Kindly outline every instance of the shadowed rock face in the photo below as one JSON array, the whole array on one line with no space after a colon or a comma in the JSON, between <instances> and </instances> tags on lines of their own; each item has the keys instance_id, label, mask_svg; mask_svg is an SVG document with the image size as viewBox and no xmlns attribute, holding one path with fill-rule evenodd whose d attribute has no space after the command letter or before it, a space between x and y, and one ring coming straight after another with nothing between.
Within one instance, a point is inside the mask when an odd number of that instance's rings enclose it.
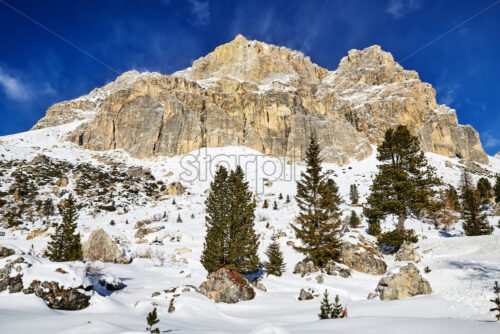
<instances>
[{"instance_id":1,"label":"shadowed rock face","mask_svg":"<svg viewBox=\"0 0 500 334\"><path fill-rule=\"evenodd\" d=\"M312 63L309 58L298 52L256 41L249 41L239 34L232 42L218 47L211 53L195 61L191 68L169 75L150 73L127 72L113 82L78 99L57 104L48 109L46 116L37 123L33 129L63 124L77 120L85 120L69 139L85 148L95 150L123 149L135 157L170 156L182 154L204 147L218 147L232 145L248 146L267 155L285 157L289 160L300 160L304 158L309 136L313 134L318 138L324 160L342 165L352 160L362 160L372 153L371 144L380 144L387 129L399 124L406 125L421 138L422 148L427 151L486 163L488 159L482 148L477 132L471 126L459 126L455 111L443 105L437 105L434 90L429 84L421 82L416 72L405 70L393 60L392 55L375 46L361 50L352 50L341 61L336 71L329 71Z\"/></svg>"}]
</instances>

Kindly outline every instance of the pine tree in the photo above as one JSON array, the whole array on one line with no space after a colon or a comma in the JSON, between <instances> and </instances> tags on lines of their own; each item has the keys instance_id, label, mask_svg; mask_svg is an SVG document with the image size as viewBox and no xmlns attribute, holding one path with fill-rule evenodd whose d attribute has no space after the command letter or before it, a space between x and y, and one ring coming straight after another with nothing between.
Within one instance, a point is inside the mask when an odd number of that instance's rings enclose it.
<instances>
[{"instance_id":1,"label":"pine tree","mask_svg":"<svg viewBox=\"0 0 500 334\"><path fill-rule=\"evenodd\" d=\"M297 238L302 241L302 246L294 246L295 250L307 255L313 262L316 266L323 267L330 260L336 261L339 256L339 239L340 229L339 208L340 198L338 194L338 189L334 181L329 178L329 174L322 171L321 160L319 157L320 149L314 137L311 137L310 144L306 154L306 159L307 167L306 172L301 174L301 180L297 182L297 191L296 200L300 211L295 224L290 224L295 232Z\"/></svg>"},{"instance_id":2,"label":"pine tree","mask_svg":"<svg viewBox=\"0 0 500 334\"><path fill-rule=\"evenodd\" d=\"M357 215L355 211L352 211L349 220L349 226L354 228L358 227L361 222L360 218Z\"/></svg>"},{"instance_id":3,"label":"pine tree","mask_svg":"<svg viewBox=\"0 0 500 334\"><path fill-rule=\"evenodd\" d=\"M495 186L494 184L493 190L496 203L500 203L500 176L497 176L496 179Z\"/></svg>"},{"instance_id":4,"label":"pine tree","mask_svg":"<svg viewBox=\"0 0 500 334\"><path fill-rule=\"evenodd\" d=\"M152 327L160 322L160 321L157 317L156 307L152 310L154 311L149 312L147 316L147 323L148 327L146 329L149 333L154 334L160 334L160 329L158 328L154 328Z\"/></svg>"},{"instance_id":5,"label":"pine tree","mask_svg":"<svg viewBox=\"0 0 500 334\"><path fill-rule=\"evenodd\" d=\"M182 223L183 221L179 212L176 222L178 223Z\"/></svg>"},{"instance_id":6,"label":"pine tree","mask_svg":"<svg viewBox=\"0 0 500 334\"><path fill-rule=\"evenodd\" d=\"M273 210L278 210L277 202L275 201L274 200L273 206Z\"/></svg>"},{"instance_id":7,"label":"pine tree","mask_svg":"<svg viewBox=\"0 0 500 334\"><path fill-rule=\"evenodd\" d=\"M364 214L371 219L378 220L389 214L398 215L398 223L397 227L400 232L404 232L404 224L410 211L418 211L429 207L436 192L433 187L440 185L440 181L435 175L434 168L428 164L424 154L420 149L418 137L411 135L407 127L399 125L396 129L390 129L386 131L384 141L378 148L377 159L381 162L378 173L373 181Z\"/></svg>"},{"instance_id":8,"label":"pine tree","mask_svg":"<svg viewBox=\"0 0 500 334\"><path fill-rule=\"evenodd\" d=\"M42 211L44 215L44 216L48 217L49 216L53 216L54 214L55 209L54 206L52 199L48 198L43 203L43 207Z\"/></svg>"},{"instance_id":9,"label":"pine tree","mask_svg":"<svg viewBox=\"0 0 500 334\"><path fill-rule=\"evenodd\" d=\"M288 196L287 194L285 203L287 203L287 204L291 202L290 199L289 194Z\"/></svg>"},{"instance_id":10,"label":"pine tree","mask_svg":"<svg viewBox=\"0 0 500 334\"><path fill-rule=\"evenodd\" d=\"M464 168L462 175L462 179L461 186L462 190L461 199L461 218L464 220L463 225L464 233L468 236L486 235L492 233L493 229L489 224L483 211L479 193L472 185L470 176Z\"/></svg>"},{"instance_id":11,"label":"pine tree","mask_svg":"<svg viewBox=\"0 0 500 334\"><path fill-rule=\"evenodd\" d=\"M218 167L214 180L211 184L211 191L205 203L207 215L205 218L207 230L201 261L206 270L211 273L224 266L229 266L243 274L253 273L258 270L259 260L257 255L258 245L258 239L254 229L254 218L255 204L252 198L252 194L248 188L248 183L244 181L244 173L240 166L230 173L222 166Z\"/></svg>"},{"instance_id":12,"label":"pine tree","mask_svg":"<svg viewBox=\"0 0 500 334\"><path fill-rule=\"evenodd\" d=\"M490 301L495 304L495 307L490 309L490 312L497 312L497 314L495 316L499 322L500 320L500 288L498 284L498 281L495 281L494 291L495 295L495 298L491 299Z\"/></svg>"},{"instance_id":13,"label":"pine tree","mask_svg":"<svg viewBox=\"0 0 500 334\"><path fill-rule=\"evenodd\" d=\"M278 199L281 200L283 199L283 197L282 193L280 193Z\"/></svg>"},{"instance_id":14,"label":"pine tree","mask_svg":"<svg viewBox=\"0 0 500 334\"><path fill-rule=\"evenodd\" d=\"M333 305L333 310L331 314L331 318L334 319L344 318L347 317L347 311L340 303L338 295L336 295L334 304Z\"/></svg>"},{"instance_id":15,"label":"pine tree","mask_svg":"<svg viewBox=\"0 0 500 334\"><path fill-rule=\"evenodd\" d=\"M172 205L176 205L175 197L172 201Z\"/></svg>"},{"instance_id":16,"label":"pine tree","mask_svg":"<svg viewBox=\"0 0 500 334\"><path fill-rule=\"evenodd\" d=\"M328 319L330 318L333 312L333 308L331 303L330 302L328 296L329 298L328 290L325 290L323 298L322 302L321 300L320 313L318 315L321 320Z\"/></svg>"},{"instance_id":17,"label":"pine tree","mask_svg":"<svg viewBox=\"0 0 500 334\"><path fill-rule=\"evenodd\" d=\"M283 253L281 251L279 243L278 243L276 235L273 235L272 240L267 249L265 253L269 261L264 263L264 268L268 275L281 276L284 269L285 265L283 257Z\"/></svg>"},{"instance_id":18,"label":"pine tree","mask_svg":"<svg viewBox=\"0 0 500 334\"><path fill-rule=\"evenodd\" d=\"M479 192L480 198L483 199L485 204L489 202L489 200L492 196L492 186L489 180L483 177L481 177L478 181L477 185L477 189Z\"/></svg>"},{"instance_id":19,"label":"pine tree","mask_svg":"<svg viewBox=\"0 0 500 334\"><path fill-rule=\"evenodd\" d=\"M359 200L359 192L356 184L352 184L350 187L350 195L349 193L351 204L355 205L358 204Z\"/></svg>"},{"instance_id":20,"label":"pine tree","mask_svg":"<svg viewBox=\"0 0 500 334\"><path fill-rule=\"evenodd\" d=\"M77 213L78 207L72 194L70 194L67 200L59 205L59 210L62 217L62 221L56 228L55 233L51 236L51 240L48 245L48 256L51 261L59 262L81 260L82 258L82 253L80 237L79 233L75 234L77 226L78 212Z\"/></svg>"},{"instance_id":21,"label":"pine tree","mask_svg":"<svg viewBox=\"0 0 500 334\"><path fill-rule=\"evenodd\" d=\"M269 208L268 207L268 203L266 198L263 203L263 204L262 208L265 209Z\"/></svg>"}]
</instances>

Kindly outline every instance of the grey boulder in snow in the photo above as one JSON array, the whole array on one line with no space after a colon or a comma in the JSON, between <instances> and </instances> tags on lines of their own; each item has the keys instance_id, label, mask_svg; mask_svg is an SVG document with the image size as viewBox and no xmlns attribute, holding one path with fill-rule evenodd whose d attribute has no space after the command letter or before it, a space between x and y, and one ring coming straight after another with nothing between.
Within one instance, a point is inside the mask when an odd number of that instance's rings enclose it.
<instances>
[{"instance_id":1,"label":"grey boulder in snow","mask_svg":"<svg viewBox=\"0 0 500 334\"><path fill-rule=\"evenodd\" d=\"M87 259L94 260L99 260L104 262L125 263L123 264L129 263L129 260L125 257L123 253L119 248L112 240L106 232L102 229L95 229L90 235L87 241L82 245L83 257Z\"/></svg>"},{"instance_id":2,"label":"grey boulder in snow","mask_svg":"<svg viewBox=\"0 0 500 334\"><path fill-rule=\"evenodd\" d=\"M380 296L380 300L392 300L408 298L413 296L430 294L432 291L430 284L426 279L422 277L417 267L413 263L409 263L399 268L399 272L394 272L385 276L380 280L376 289Z\"/></svg>"},{"instance_id":3,"label":"grey boulder in snow","mask_svg":"<svg viewBox=\"0 0 500 334\"><path fill-rule=\"evenodd\" d=\"M241 301L252 300L255 296L255 292L247 280L240 274L236 271L225 268L221 268L209 275L208 279L200 285L200 292L215 302L234 303Z\"/></svg>"}]
</instances>

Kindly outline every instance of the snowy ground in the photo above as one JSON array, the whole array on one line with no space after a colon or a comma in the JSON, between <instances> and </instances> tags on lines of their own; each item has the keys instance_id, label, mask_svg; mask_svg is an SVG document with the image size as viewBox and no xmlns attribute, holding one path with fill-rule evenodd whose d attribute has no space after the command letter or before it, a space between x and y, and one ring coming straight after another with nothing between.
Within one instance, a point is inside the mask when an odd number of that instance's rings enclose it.
<instances>
[{"instance_id":1,"label":"snowy ground","mask_svg":"<svg viewBox=\"0 0 500 334\"><path fill-rule=\"evenodd\" d=\"M101 153L81 150L72 144L60 140L78 123L0 138L0 154L3 159L30 159L41 153L61 160L98 163L98 154L112 156L129 164L150 167L155 177L168 183L179 181L187 187L188 194L175 197L176 205L171 204L173 197L133 208L128 212L103 213L95 218L84 212L80 213L79 228L85 239L94 228L102 227L115 239L120 239L123 250L135 260L129 265L106 264L104 271L122 280L126 286L123 290L101 295L94 293L90 307L81 311L57 311L48 308L42 300L32 295L0 293L0 333L144 333L146 315L157 304L161 331L184 333L328 333L336 332L361 333L383 333L401 331L408 333L499 333L500 325L489 311L493 282L500 279L500 230L495 226L494 236L464 237L459 224L446 236L429 224L413 219L407 221L407 227L413 228L421 238L417 246L425 258L418 265L419 269L429 266L432 271L424 275L431 283L434 294L396 301L366 300L367 295L374 290L380 277L354 272L351 278L325 276L325 282L318 285L314 275L303 277L292 274L293 266L303 258L285 243L295 238L289 226L298 211L295 205L278 199L280 193L293 199L296 179L305 166L298 164L288 165L279 159L265 157L249 148L233 147L201 150L186 156L143 161L131 158L122 152ZM283 277L265 277L263 282L268 292L257 291L255 300L233 304L216 304L200 294L188 291L176 299L174 314L167 311L172 294L163 291L170 288L190 284L198 286L206 279L206 273L199 261L204 239L204 202L211 178L209 171L217 162L207 163L213 158L220 163L228 162L233 168L238 156L251 186L257 193L256 230L261 236L261 259L272 234L278 230L287 234L280 241L287 265ZM348 205L349 185L357 183L363 202L376 169L376 159L373 155L367 159L344 166L325 164L325 168L331 169L345 202L342 206L345 216L353 209L361 214L362 208ZM297 301L300 288L310 288L321 294L327 288L332 296L337 293L348 309L349 319L318 321L320 298L307 301ZM27 252L32 246L36 253L45 248L49 238L46 233L32 240L26 240L26 232L6 230L6 236L0 238L0 245L16 247ZM457 184L460 173L458 160L427 153L428 158L445 182ZM147 236L148 243L136 244L134 224L140 220L162 216L165 211L168 217L152 223L166 228ZM490 165L484 167L496 172L500 172L500 160L491 157ZM166 260L138 258L147 252L165 255ZM390 230L395 224L394 218L387 218L383 227ZM372 240L365 232L366 223L355 231ZM154 239L163 240L164 246L150 244ZM264 198L270 203L269 209L261 209ZM496 225L500 217L490 217L490 222ZM385 260L390 267L394 259L389 255ZM276 200L280 210L272 210L272 204ZM175 223L179 213L184 222ZM448 160L453 164L452 168L444 166ZM160 296L152 297L153 292L161 292Z\"/></svg>"}]
</instances>

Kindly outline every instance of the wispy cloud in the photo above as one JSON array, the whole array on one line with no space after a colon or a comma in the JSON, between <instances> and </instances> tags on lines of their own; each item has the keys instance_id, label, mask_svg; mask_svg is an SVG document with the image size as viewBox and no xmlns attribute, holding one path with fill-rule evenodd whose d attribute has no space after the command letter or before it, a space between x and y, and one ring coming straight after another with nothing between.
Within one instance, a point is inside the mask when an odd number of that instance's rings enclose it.
<instances>
[{"instance_id":1,"label":"wispy cloud","mask_svg":"<svg viewBox=\"0 0 500 334\"><path fill-rule=\"evenodd\" d=\"M419 9L422 4L421 0L391 0L387 6L386 13L387 13L396 19L400 19L409 14Z\"/></svg>"},{"instance_id":2,"label":"wispy cloud","mask_svg":"<svg viewBox=\"0 0 500 334\"><path fill-rule=\"evenodd\" d=\"M456 101L458 92L460 88L460 85L456 83L447 83L440 85L436 86L436 93L437 91L436 97L438 101L440 104L444 104L449 106L455 102Z\"/></svg>"},{"instance_id":3,"label":"wispy cloud","mask_svg":"<svg viewBox=\"0 0 500 334\"><path fill-rule=\"evenodd\" d=\"M192 23L196 25L205 25L209 23L210 19L210 7L208 1L200 0L189 0L190 8L191 6L190 11L192 15Z\"/></svg>"},{"instance_id":4,"label":"wispy cloud","mask_svg":"<svg viewBox=\"0 0 500 334\"><path fill-rule=\"evenodd\" d=\"M9 74L7 72L4 68L0 67L0 85L8 98L15 100L25 100L30 98L31 93L28 87L22 83L20 79Z\"/></svg>"},{"instance_id":5,"label":"wispy cloud","mask_svg":"<svg viewBox=\"0 0 500 334\"><path fill-rule=\"evenodd\" d=\"M487 131L482 134L483 140L483 146L486 148L491 148L500 147L500 139L494 136L493 135L491 130Z\"/></svg>"}]
</instances>

